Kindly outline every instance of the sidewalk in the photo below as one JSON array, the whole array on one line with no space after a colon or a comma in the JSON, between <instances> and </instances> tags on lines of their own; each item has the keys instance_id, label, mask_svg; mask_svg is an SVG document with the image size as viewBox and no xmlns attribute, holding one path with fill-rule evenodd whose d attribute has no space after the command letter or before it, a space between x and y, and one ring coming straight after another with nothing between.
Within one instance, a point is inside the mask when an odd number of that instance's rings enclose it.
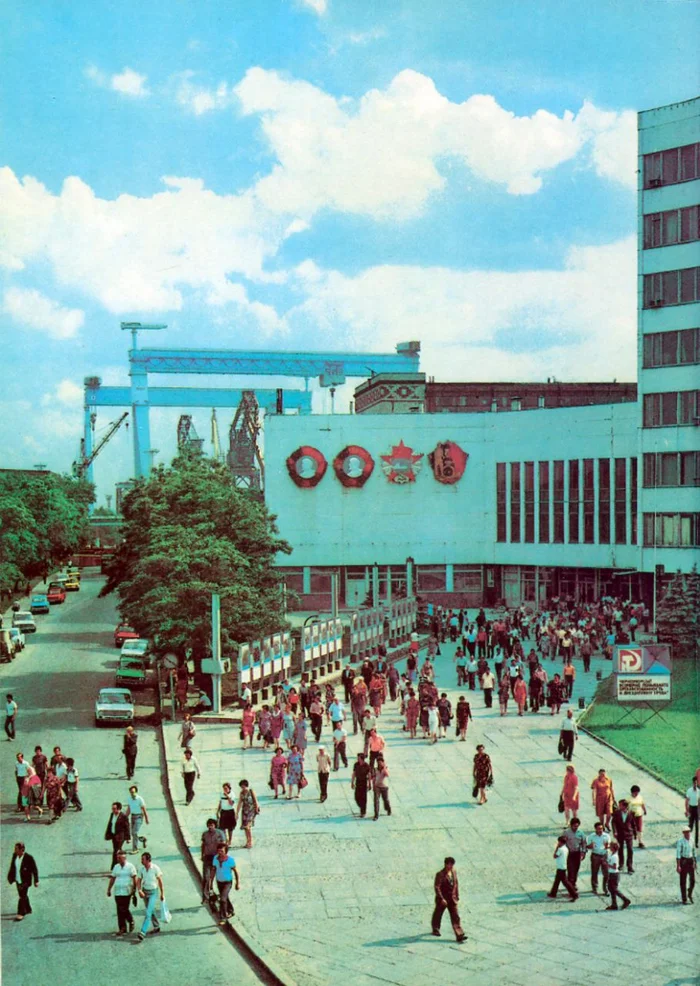
<instances>
[{"instance_id":1,"label":"sidewalk","mask_svg":"<svg viewBox=\"0 0 700 986\"><path fill-rule=\"evenodd\" d=\"M700 957L696 910L680 906L674 847L683 819L682 798L590 737L582 734L573 756L580 782L583 830L593 831L590 784L600 766L608 770L619 798L636 782L641 786L649 811L645 826L646 849L635 853L635 875L621 877L621 888L633 901L626 912L605 913L608 900L590 894L589 860L582 865L579 902L546 899L554 871L552 855L564 819L556 810L566 763L556 754L560 719L544 712L519 718L511 701L507 718L484 708L481 693L455 688L454 645L447 643L436 663L436 682L455 705L461 691L468 695L474 716L465 744L450 735L435 746L403 734L397 706L387 705L380 722L391 776L392 817L359 820L350 787L350 768L331 774L328 802L319 805L315 769L315 743L308 746L306 761L309 784L299 801L274 801L267 786L270 754L241 749L237 725L199 725L193 747L203 771L193 804L185 807L176 724L163 723L171 791L183 837L198 861L200 834L216 805L221 782L247 778L259 797L262 810L254 828L255 848L242 850L242 833L235 833L233 849L242 879L233 926L286 980L304 986L325 986L333 980L359 986L424 986L428 982L460 986L470 979L482 986L554 986L574 982L604 986L623 968L642 969L646 986L693 980ZM441 939L431 937L432 881L446 854L456 856L461 891L460 912L469 941L456 946L446 915ZM486 806L477 806L471 795L472 760L477 742L484 743L493 763L495 781ZM594 696L596 669L609 675L611 663L597 658L587 676L578 671L572 705L578 712L578 695ZM349 735L351 763L362 741ZM330 746L330 729L324 726L322 742ZM561 662L546 662L549 675Z\"/></svg>"}]
</instances>

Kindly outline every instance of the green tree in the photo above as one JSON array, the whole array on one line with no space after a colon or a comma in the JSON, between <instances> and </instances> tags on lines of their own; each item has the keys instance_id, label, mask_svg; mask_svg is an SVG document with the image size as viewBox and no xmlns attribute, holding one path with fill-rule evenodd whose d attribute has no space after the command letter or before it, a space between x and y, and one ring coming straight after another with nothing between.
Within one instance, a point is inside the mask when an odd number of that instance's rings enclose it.
<instances>
[{"instance_id":1,"label":"green tree","mask_svg":"<svg viewBox=\"0 0 700 986\"><path fill-rule=\"evenodd\" d=\"M694 568L692 573L684 576L679 570L672 578L661 601L658 606L656 623L658 640L672 645L676 657L688 657L697 655L698 637L698 573Z\"/></svg>"},{"instance_id":2,"label":"green tree","mask_svg":"<svg viewBox=\"0 0 700 986\"><path fill-rule=\"evenodd\" d=\"M212 592L221 595L222 644L225 651L234 644L278 630L284 623L282 592L272 563L277 552L290 553L290 545L278 538L274 519L262 504L245 492L236 488L226 467L213 460L186 453L175 459L170 468L158 467L147 480L138 480L123 501L123 540L112 560L102 595L117 591L122 618L155 644L156 652L183 655L190 648L196 661L210 653Z\"/></svg>"}]
</instances>

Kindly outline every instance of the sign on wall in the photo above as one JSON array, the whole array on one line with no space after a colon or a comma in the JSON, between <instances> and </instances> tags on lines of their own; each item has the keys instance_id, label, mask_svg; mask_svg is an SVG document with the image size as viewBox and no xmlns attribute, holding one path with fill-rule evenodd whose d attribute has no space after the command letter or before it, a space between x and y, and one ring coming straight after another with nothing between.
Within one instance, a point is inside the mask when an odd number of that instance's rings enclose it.
<instances>
[{"instance_id":1,"label":"sign on wall","mask_svg":"<svg viewBox=\"0 0 700 986\"><path fill-rule=\"evenodd\" d=\"M389 482L401 485L417 481L416 477L420 470L422 463L423 453L414 453L413 449L401 440L398 446L393 446L390 454L381 456L383 470Z\"/></svg>"},{"instance_id":2,"label":"sign on wall","mask_svg":"<svg viewBox=\"0 0 700 986\"><path fill-rule=\"evenodd\" d=\"M671 674L667 670L666 674L647 674L617 675L617 698L621 701L632 702L671 701Z\"/></svg>"},{"instance_id":3,"label":"sign on wall","mask_svg":"<svg viewBox=\"0 0 700 986\"><path fill-rule=\"evenodd\" d=\"M614 656L614 671L616 679L616 698L622 702L638 702L671 701L671 691L672 665L670 646L663 644L655 645L616 645Z\"/></svg>"},{"instance_id":4,"label":"sign on wall","mask_svg":"<svg viewBox=\"0 0 700 986\"><path fill-rule=\"evenodd\" d=\"M449 485L456 483L463 477L469 455L453 441L439 442L434 451L429 454L428 459L435 478L438 482Z\"/></svg>"}]
</instances>

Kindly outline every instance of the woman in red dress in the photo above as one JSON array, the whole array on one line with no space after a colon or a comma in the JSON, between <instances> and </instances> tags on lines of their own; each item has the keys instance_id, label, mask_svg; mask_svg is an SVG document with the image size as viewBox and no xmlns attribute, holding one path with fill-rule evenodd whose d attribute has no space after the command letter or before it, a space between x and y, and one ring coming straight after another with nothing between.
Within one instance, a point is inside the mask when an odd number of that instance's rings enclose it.
<instances>
[{"instance_id":1,"label":"woman in red dress","mask_svg":"<svg viewBox=\"0 0 700 986\"><path fill-rule=\"evenodd\" d=\"M568 825L571 817L578 818L578 814L580 803L579 781L574 769L573 765L568 765L566 769L561 795L564 803L564 815L566 824Z\"/></svg>"},{"instance_id":2,"label":"woman in red dress","mask_svg":"<svg viewBox=\"0 0 700 986\"><path fill-rule=\"evenodd\" d=\"M600 769L597 776L591 784L591 789L593 793L593 804L595 813L604 827L606 831L610 831L610 822L613 811L614 792L612 779L607 776L605 769Z\"/></svg>"}]
</instances>

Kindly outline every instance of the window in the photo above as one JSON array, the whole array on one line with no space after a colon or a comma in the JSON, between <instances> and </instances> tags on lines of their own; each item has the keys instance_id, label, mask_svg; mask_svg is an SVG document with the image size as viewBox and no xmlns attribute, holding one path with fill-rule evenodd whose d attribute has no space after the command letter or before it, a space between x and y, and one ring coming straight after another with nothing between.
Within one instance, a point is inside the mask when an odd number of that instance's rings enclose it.
<instances>
[{"instance_id":1,"label":"window","mask_svg":"<svg viewBox=\"0 0 700 986\"><path fill-rule=\"evenodd\" d=\"M700 406L699 391L692 390L678 392L652 393L644 395L643 410L643 424L644 428L664 427L680 425L692 425L697 423Z\"/></svg>"},{"instance_id":2,"label":"window","mask_svg":"<svg viewBox=\"0 0 700 986\"><path fill-rule=\"evenodd\" d=\"M510 493L511 509L511 525L510 538L511 542L520 542L521 538L520 533L520 518L521 514L520 503L520 463L510 463L511 479L511 489Z\"/></svg>"},{"instance_id":3,"label":"window","mask_svg":"<svg viewBox=\"0 0 700 986\"><path fill-rule=\"evenodd\" d=\"M644 215L644 249L654 248L698 240L700 236L700 206L693 205L684 208Z\"/></svg>"},{"instance_id":4,"label":"window","mask_svg":"<svg viewBox=\"0 0 700 986\"><path fill-rule=\"evenodd\" d=\"M700 513L674 514L664 514L644 513L644 542L646 546L681 547L695 547L700 546Z\"/></svg>"},{"instance_id":5,"label":"window","mask_svg":"<svg viewBox=\"0 0 700 986\"><path fill-rule=\"evenodd\" d=\"M553 543L564 543L564 464L563 460L556 460L553 464Z\"/></svg>"},{"instance_id":6,"label":"window","mask_svg":"<svg viewBox=\"0 0 700 986\"><path fill-rule=\"evenodd\" d=\"M599 492L598 515L598 542L605 544L610 543L610 459L601 457L598 461L598 475L599 481L598 488Z\"/></svg>"},{"instance_id":7,"label":"window","mask_svg":"<svg viewBox=\"0 0 700 986\"><path fill-rule=\"evenodd\" d=\"M643 482L645 487L661 487L666 486L675 487L700 485L700 451L657 453L645 453L643 463L644 469Z\"/></svg>"},{"instance_id":8,"label":"window","mask_svg":"<svg viewBox=\"0 0 700 986\"><path fill-rule=\"evenodd\" d=\"M524 489L525 511L524 541L528 543L534 543L534 518L535 502L534 479L534 462L524 462Z\"/></svg>"},{"instance_id":9,"label":"window","mask_svg":"<svg viewBox=\"0 0 700 986\"><path fill-rule=\"evenodd\" d=\"M631 527L631 544L637 544L638 534L637 528L638 526L638 486L637 463L637 457L630 458L630 505Z\"/></svg>"},{"instance_id":10,"label":"window","mask_svg":"<svg viewBox=\"0 0 700 986\"><path fill-rule=\"evenodd\" d=\"M644 296L643 305L645 309L660 307L682 303L690 303L700 300L699 289L700 278L698 272L700 268L696 267L687 268L644 275Z\"/></svg>"},{"instance_id":11,"label":"window","mask_svg":"<svg viewBox=\"0 0 700 986\"><path fill-rule=\"evenodd\" d=\"M700 175L700 144L695 143L684 146L644 155L644 188L647 189L694 179Z\"/></svg>"},{"instance_id":12,"label":"window","mask_svg":"<svg viewBox=\"0 0 700 986\"><path fill-rule=\"evenodd\" d=\"M477 594L480 598L483 590L482 566L455 565L453 569L453 590L456 592L463 592Z\"/></svg>"},{"instance_id":13,"label":"window","mask_svg":"<svg viewBox=\"0 0 700 986\"><path fill-rule=\"evenodd\" d=\"M446 568L444 564L440 566L417 566L416 571L416 586L418 594L428 592L444 592L446 589Z\"/></svg>"},{"instance_id":14,"label":"window","mask_svg":"<svg viewBox=\"0 0 700 986\"><path fill-rule=\"evenodd\" d=\"M497 489L497 542L505 542L507 539L506 514L506 463L497 463L496 469Z\"/></svg>"},{"instance_id":15,"label":"window","mask_svg":"<svg viewBox=\"0 0 700 986\"><path fill-rule=\"evenodd\" d=\"M594 494L594 459L583 459L583 497L584 543L594 543L594 515L595 511Z\"/></svg>"},{"instance_id":16,"label":"window","mask_svg":"<svg viewBox=\"0 0 700 986\"><path fill-rule=\"evenodd\" d=\"M696 328L653 333L644 336L643 349L643 368L652 368L664 366L693 364L700 362L700 329Z\"/></svg>"},{"instance_id":17,"label":"window","mask_svg":"<svg viewBox=\"0 0 700 986\"><path fill-rule=\"evenodd\" d=\"M626 462L625 458L615 458L615 488L614 511L615 539L615 544L625 544L627 539L626 534L626 513L627 501L626 478Z\"/></svg>"},{"instance_id":18,"label":"window","mask_svg":"<svg viewBox=\"0 0 700 986\"><path fill-rule=\"evenodd\" d=\"M550 478L549 476L550 466L549 462L539 462L539 543L548 543L550 539L549 516L549 494Z\"/></svg>"},{"instance_id":19,"label":"window","mask_svg":"<svg viewBox=\"0 0 700 986\"><path fill-rule=\"evenodd\" d=\"M575 544L579 542L579 460L571 460L569 463L569 543Z\"/></svg>"}]
</instances>

